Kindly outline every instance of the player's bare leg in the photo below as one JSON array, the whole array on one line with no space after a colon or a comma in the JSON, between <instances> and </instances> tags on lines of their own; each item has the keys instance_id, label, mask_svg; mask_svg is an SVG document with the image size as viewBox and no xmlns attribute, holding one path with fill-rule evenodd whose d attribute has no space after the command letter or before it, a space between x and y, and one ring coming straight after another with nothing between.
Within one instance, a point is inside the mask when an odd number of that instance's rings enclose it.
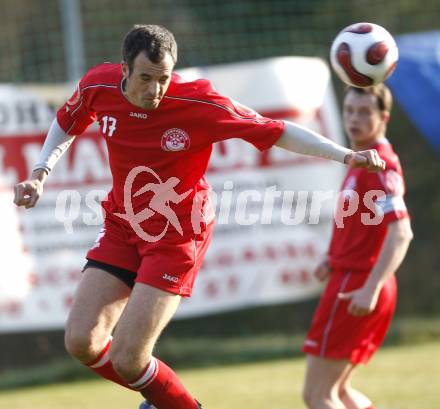
<instances>
[{"instance_id":1,"label":"player's bare leg","mask_svg":"<svg viewBox=\"0 0 440 409\"><path fill-rule=\"evenodd\" d=\"M74 357L86 364L96 359L108 342L114 328L128 300L131 290L127 285L117 278L102 270L95 268L88 268L84 273L76 293L66 326L65 341L67 351Z\"/></svg>"},{"instance_id":2,"label":"player's bare leg","mask_svg":"<svg viewBox=\"0 0 440 409\"><path fill-rule=\"evenodd\" d=\"M79 285L66 326L65 341L66 348L69 353L102 377L128 387L124 381L114 370L109 357L109 349L111 345L111 334L128 300L131 290L127 285L117 278L102 270L95 268L88 268L85 272Z\"/></svg>"},{"instance_id":3,"label":"player's bare leg","mask_svg":"<svg viewBox=\"0 0 440 409\"><path fill-rule=\"evenodd\" d=\"M355 370L356 366L351 365L344 374L341 380L339 387L339 396L341 400L344 404L347 409L367 409L372 408L372 403L369 398L359 391L355 389L351 386L351 380Z\"/></svg>"},{"instance_id":4,"label":"player's bare leg","mask_svg":"<svg viewBox=\"0 0 440 409\"><path fill-rule=\"evenodd\" d=\"M122 315L114 334L114 338L110 355L115 368L126 381L134 380L145 367L151 357L154 346L160 334L174 314L180 302L180 296L163 291L141 283L136 283L129 301Z\"/></svg>"},{"instance_id":5,"label":"player's bare leg","mask_svg":"<svg viewBox=\"0 0 440 409\"><path fill-rule=\"evenodd\" d=\"M349 363L345 360L332 360L311 355L307 355L307 365L305 382L303 392L303 399L309 409L346 409L339 397L339 385L341 378L345 371Z\"/></svg>"},{"instance_id":6,"label":"player's bare leg","mask_svg":"<svg viewBox=\"0 0 440 409\"><path fill-rule=\"evenodd\" d=\"M176 374L162 362L152 356L153 349L160 334L174 314L179 304L181 297L152 287L141 283L136 283L125 309L119 321L115 331L112 345L110 349L110 358L117 373L134 389L138 390L151 404L160 409L196 409L198 405L181 383Z\"/></svg>"}]
</instances>

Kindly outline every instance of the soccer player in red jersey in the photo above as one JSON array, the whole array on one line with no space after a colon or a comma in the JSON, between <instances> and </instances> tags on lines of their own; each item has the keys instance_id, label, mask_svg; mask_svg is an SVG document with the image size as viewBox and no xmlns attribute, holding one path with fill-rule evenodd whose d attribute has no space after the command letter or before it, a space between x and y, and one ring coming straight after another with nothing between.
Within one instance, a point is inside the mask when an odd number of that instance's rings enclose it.
<instances>
[{"instance_id":1,"label":"soccer player in red jersey","mask_svg":"<svg viewBox=\"0 0 440 409\"><path fill-rule=\"evenodd\" d=\"M307 353L307 368L303 395L308 409L373 409L372 403L366 396L352 387L350 383L357 364L366 364L384 339L394 313L397 295L395 273L404 258L413 235L403 196L405 189L402 171L398 157L385 137L386 125L389 119L392 103L391 93L384 83L370 88L349 88L346 93L343 108L344 126L352 147L356 151L375 148L386 163L386 169L375 174L365 169L349 169L342 185L341 210L344 210L350 200L358 200L359 206L356 212L348 212L342 223L337 214L330 246L327 257L316 269L315 276L321 281L328 280L316 311L302 350Z\"/></svg>"},{"instance_id":2,"label":"soccer player in red jersey","mask_svg":"<svg viewBox=\"0 0 440 409\"><path fill-rule=\"evenodd\" d=\"M177 57L177 46L172 34L163 27L152 25L138 25L129 31L123 42L123 60L121 64L101 64L88 71L81 80L74 94L60 109L48 132L40 157L29 180L15 185L15 202L18 206L33 207L42 193L44 181L58 159L77 135L81 135L94 120L100 123L100 133L107 145L113 185L108 197L103 203L105 222L97 241L87 254L87 263L67 322L65 342L69 353L103 377L139 392L147 399L140 408L155 407L159 409L195 409L200 405L184 387L173 370L153 355L153 348L161 332L175 313L181 298L190 296L194 282L211 238L213 221L205 175L213 143L231 138L242 138L263 151L275 144L295 152L327 158L356 167L364 167L376 172L385 166L375 150L354 152L294 123L266 118L219 94L208 80L185 81L173 72Z\"/></svg>"}]
</instances>

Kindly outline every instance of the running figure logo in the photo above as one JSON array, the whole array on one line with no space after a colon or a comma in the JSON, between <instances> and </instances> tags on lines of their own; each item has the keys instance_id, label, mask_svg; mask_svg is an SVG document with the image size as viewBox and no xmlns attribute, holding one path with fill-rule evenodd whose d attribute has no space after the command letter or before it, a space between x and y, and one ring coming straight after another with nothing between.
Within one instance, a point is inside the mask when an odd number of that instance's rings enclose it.
<instances>
[{"instance_id":1,"label":"running figure logo","mask_svg":"<svg viewBox=\"0 0 440 409\"><path fill-rule=\"evenodd\" d=\"M138 236L145 241L151 242L155 242L161 239L165 234L170 224L183 236L183 231L177 216L173 209L170 207L170 203L178 204L191 193L191 189L179 195L174 189L180 181L177 177L171 177L164 183L160 178L151 168L144 166L138 166L131 170L126 179L124 187L124 206L126 213L115 213L115 215L129 222L130 225ZM158 183L148 183L143 187L133 194L133 197L137 197L147 192L152 192L153 196L150 201L149 207L136 214L134 212L131 193L134 180L141 172L147 172L154 176ZM159 214L165 217L167 222L162 232L157 235L151 235L144 231L139 224L150 218L155 214Z\"/></svg>"}]
</instances>

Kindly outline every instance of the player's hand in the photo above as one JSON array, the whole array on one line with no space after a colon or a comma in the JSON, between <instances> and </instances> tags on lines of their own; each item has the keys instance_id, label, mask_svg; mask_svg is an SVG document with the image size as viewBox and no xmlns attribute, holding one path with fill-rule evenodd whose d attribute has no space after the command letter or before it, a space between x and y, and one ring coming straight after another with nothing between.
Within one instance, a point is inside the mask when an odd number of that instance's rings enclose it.
<instances>
[{"instance_id":1,"label":"player's hand","mask_svg":"<svg viewBox=\"0 0 440 409\"><path fill-rule=\"evenodd\" d=\"M43 192L43 182L37 179L29 180L19 183L14 186L14 203L18 206L24 206L26 209L34 207L41 196Z\"/></svg>"},{"instance_id":2,"label":"player's hand","mask_svg":"<svg viewBox=\"0 0 440 409\"><path fill-rule=\"evenodd\" d=\"M352 291L344 293L339 293L337 298L344 300L349 300L348 311L351 315L359 317L365 316L373 312L376 306L379 297L380 291L376 290L371 290L365 287L363 287Z\"/></svg>"},{"instance_id":3,"label":"player's hand","mask_svg":"<svg viewBox=\"0 0 440 409\"><path fill-rule=\"evenodd\" d=\"M317 266L313 273L316 279L321 282L325 281L327 279L331 269L329 264L326 259Z\"/></svg>"},{"instance_id":4,"label":"player's hand","mask_svg":"<svg viewBox=\"0 0 440 409\"><path fill-rule=\"evenodd\" d=\"M344 162L351 167L356 168L365 168L371 171L376 172L384 170L386 166L385 162L380 157L378 153L374 148L369 150L361 151L348 153L345 157Z\"/></svg>"}]
</instances>

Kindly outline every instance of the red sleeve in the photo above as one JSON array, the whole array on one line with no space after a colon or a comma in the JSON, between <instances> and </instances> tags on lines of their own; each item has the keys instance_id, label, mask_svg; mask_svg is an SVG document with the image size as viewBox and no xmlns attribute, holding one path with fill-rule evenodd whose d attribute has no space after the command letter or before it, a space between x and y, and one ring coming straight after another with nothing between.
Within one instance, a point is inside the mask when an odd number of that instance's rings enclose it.
<instances>
[{"instance_id":1,"label":"red sleeve","mask_svg":"<svg viewBox=\"0 0 440 409\"><path fill-rule=\"evenodd\" d=\"M90 95L88 95L87 88L88 72L81 80L70 98L57 112L57 120L62 129L69 135L80 135L86 130L88 126L96 120L96 113L90 109Z\"/></svg>"},{"instance_id":2,"label":"red sleeve","mask_svg":"<svg viewBox=\"0 0 440 409\"><path fill-rule=\"evenodd\" d=\"M272 147L280 137L284 129L284 121L267 118L262 116L255 111L228 98L222 96L212 90L209 94L209 104L211 106L207 108L207 116L211 123L211 142L216 142L233 138L237 138L242 139L252 144L261 151Z\"/></svg>"},{"instance_id":3,"label":"red sleeve","mask_svg":"<svg viewBox=\"0 0 440 409\"><path fill-rule=\"evenodd\" d=\"M384 171L376 173L368 173L367 190L379 190L385 192L385 197L381 200L376 200L375 204L384 214L383 223L388 224L392 222L409 216L404 200L405 186L403 177L400 169L387 163L387 169Z\"/></svg>"}]
</instances>

